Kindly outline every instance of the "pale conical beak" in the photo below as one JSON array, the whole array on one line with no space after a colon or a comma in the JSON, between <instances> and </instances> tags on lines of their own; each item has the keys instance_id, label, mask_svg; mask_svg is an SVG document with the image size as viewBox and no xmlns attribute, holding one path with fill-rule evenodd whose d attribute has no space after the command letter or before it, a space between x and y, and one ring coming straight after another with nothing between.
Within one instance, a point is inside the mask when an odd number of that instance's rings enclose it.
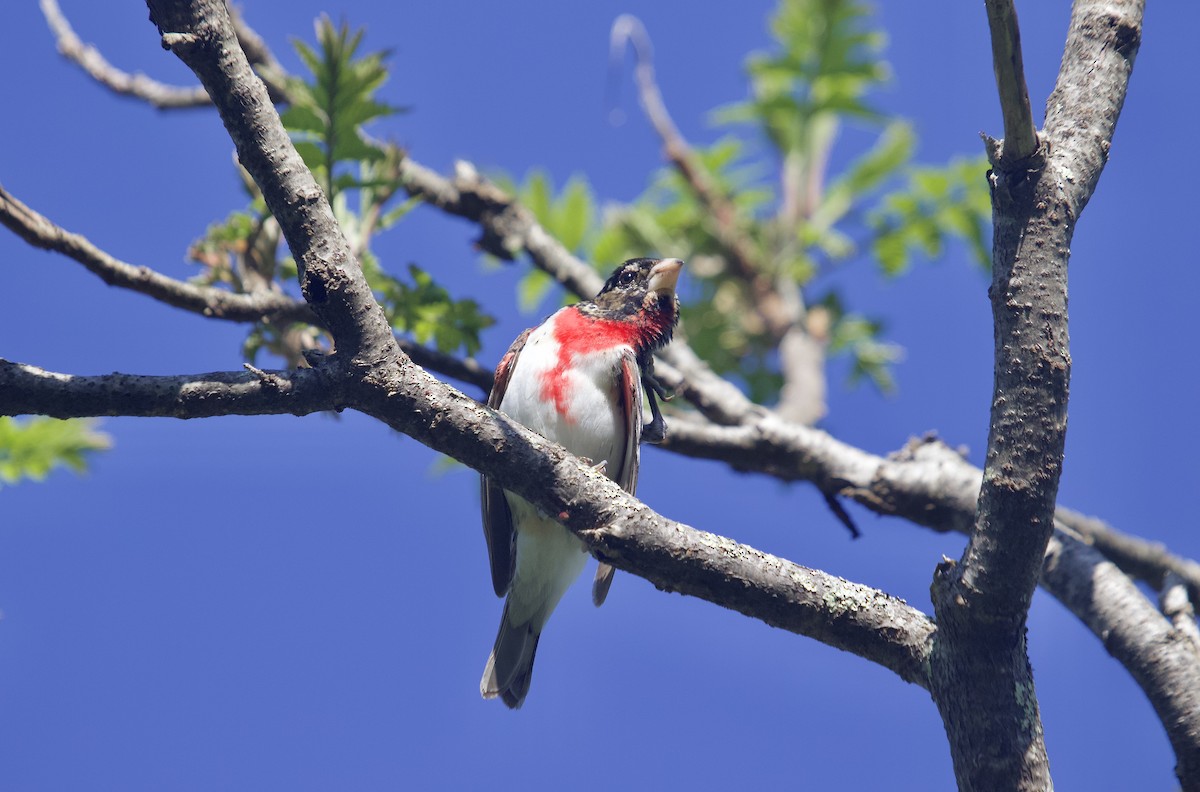
<instances>
[{"instance_id":1,"label":"pale conical beak","mask_svg":"<svg viewBox=\"0 0 1200 792\"><path fill-rule=\"evenodd\" d=\"M648 286L648 292L667 297L673 296L684 262L679 259L663 259L653 266L650 272Z\"/></svg>"}]
</instances>

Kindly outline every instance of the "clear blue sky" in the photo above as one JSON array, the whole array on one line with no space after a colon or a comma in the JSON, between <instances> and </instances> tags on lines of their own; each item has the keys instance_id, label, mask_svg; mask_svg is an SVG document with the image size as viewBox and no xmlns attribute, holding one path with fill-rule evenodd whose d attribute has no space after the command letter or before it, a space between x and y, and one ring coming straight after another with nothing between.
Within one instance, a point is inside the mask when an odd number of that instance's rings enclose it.
<instances>
[{"instance_id":1,"label":"clear blue sky","mask_svg":"<svg viewBox=\"0 0 1200 792\"><path fill-rule=\"evenodd\" d=\"M116 444L84 478L66 474L0 491L0 785L4 790L288 790L435 788L808 788L927 790L954 786L942 725L927 694L864 661L695 600L667 594L622 573L604 609L592 608L585 584L570 591L545 633L530 699L519 713L479 698L477 685L502 607L490 590L473 473L434 474L435 454L366 418L343 416L104 421ZM743 56L767 44L764 1L700 9L689 3L386 3L246 0L247 17L291 68L290 36L307 38L320 11L368 28L367 47L394 49L395 76L384 98L414 108L377 131L405 143L422 163L447 171L456 157L518 175L540 165L560 181L583 172L605 200L631 200L661 163L658 143L637 113L628 77L622 94L630 122L614 129L604 119L608 25L619 12L641 14L655 42L662 92L684 134L698 143L714 139L706 111L744 96ZM1071 269L1072 398L1061 502L1200 557L1195 508L1198 385L1190 316L1200 284L1195 250L1197 87L1181 55L1192 50L1200 13L1189 3L1151 2L1140 56L1106 173L1076 232ZM211 111L162 114L107 94L58 57L34 2L7 4L0 29L4 108L0 181L26 203L121 258L182 278L194 274L183 253L208 223L243 205L227 136ZM931 429L980 460L986 439L992 345L985 280L958 250L891 283L862 263L841 275L855 306L889 319L891 338L908 348L894 399L844 387L836 365L827 428L840 438L882 454ZM166 374L239 368L242 332L105 286L75 263L30 249L7 232L0 234L0 356L65 372ZM898 595L924 610L936 561L960 554L961 540L852 509L865 535L851 542L810 489L647 450L639 495L662 514ZM1146 700L1097 639L1050 597L1039 593L1030 616L1031 651L1054 775L1061 789L1174 789L1171 752ZM979 131L1001 134L982 3L889 4L883 17L895 79L876 101L914 121L927 163L979 151ZM472 227L422 209L377 244L387 266L421 263L460 296L474 296L499 315L480 358L493 363L518 331L539 317L517 315L511 296L522 267L486 272L470 248ZM191 77L159 44L141 4L62 2L79 33L119 65L177 83ZM1026 67L1038 120L1061 58L1069 4L1020 2ZM834 165L855 154L852 135Z\"/></svg>"}]
</instances>

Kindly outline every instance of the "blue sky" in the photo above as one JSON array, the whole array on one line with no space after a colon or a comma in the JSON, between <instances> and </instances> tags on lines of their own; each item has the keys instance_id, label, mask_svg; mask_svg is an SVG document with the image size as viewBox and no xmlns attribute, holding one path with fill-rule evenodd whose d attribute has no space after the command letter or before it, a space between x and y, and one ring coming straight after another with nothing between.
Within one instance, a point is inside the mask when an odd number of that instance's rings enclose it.
<instances>
[{"instance_id":1,"label":"blue sky","mask_svg":"<svg viewBox=\"0 0 1200 792\"><path fill-rule=\"evenodd\" d=\"M490 590L473 473L434 474L435 454L364 416L195 420L110 419L102 423L116 443L83 478L64 473L0 492L0 784L10 790L525 788L721 788L783 784L814 788L929 790L954 786L942 725L925 692L864 661L620 574L604 609L592 608L585 584L570 591L546 631L528 704L517 714L479 698L477 684L502 607ZM403 142L422 163L448 172L455 157L518 175L538 165L561 181L585 173L603 200L632 200L661 162L659 144L637 112L629 79L621 91L629 122L610 127L604 113L608 26L620 12L640 14L655 42L662 93L684 135L700 144L716 138L707 111L745 96L744 55L768 44L763 1L700 11L691 3L392 4L247 1L247 18L291 68L290 36L308 38L320 11L367 28L367 47L394 50L387 100L414 108L375 131ZM1189 316L1200 284L1194 245L1196 163L1188 154L1199 116L1192 70L1179 68L1200 18L1192 4L1152 3L1127 103L1103 179L1076 232L1071 267L1072 396L1061 502L1198 558L1195 511L1182 495L1195 489L1198 385ZM26 203L119 257L184 279L194 273L183 252L208 224L242 205L228 138L212 111L159 112L109 95L58 56L34 3L6 7L0 38L4 106L0 182ZM895 398L843 386L845 366L833 365L829 431L876 454L933 430L980 462L986 439L992 348L986 281L957 248L943 259L888 282L864 262L838 274L856 308L888 318L890 337L906 347ZM163 374L238 369L243 332L107 287L75 263L31 249L5 232L0 247L6 298L0 314L0 356L64 372ZM963 541L851 508L865 535L852 542L811 490L648 449L638 495L665 515L903 597L926 611L933 568L943 554L957 557ZM1061 789L1175 789L1168 742L1141 692L1091 633L1042 592L1030 612L1030 645L1053 772ZM922 2L883 9L895 80L875 101L915 122L925 163L979 152L979 131L1001 134L982 3ZM479 357L490 364L534 317L517 314L511 295L524 266L486 270L470 249L473 227L420 209L376 245L389 268L419 262L459 296L474 296L499 316ZM121 67L183 84L191 75L159 46L143 6L62 2L78 33ZM1030 92L1039 122L1061 57L1068 3L1019 3ZM835 154L834 168L856 154L854 133Z\"/></svg>"}]
</instances>

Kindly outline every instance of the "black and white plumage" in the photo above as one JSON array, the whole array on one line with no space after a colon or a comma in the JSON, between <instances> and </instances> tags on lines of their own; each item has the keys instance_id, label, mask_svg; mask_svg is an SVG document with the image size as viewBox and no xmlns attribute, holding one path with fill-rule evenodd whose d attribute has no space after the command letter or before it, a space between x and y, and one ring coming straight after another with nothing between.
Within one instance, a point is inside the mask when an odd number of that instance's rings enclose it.
<instances>
[{"instance_id":1,"label":"black and white plumage","mask_svg":"<svg viewBox=\"0 0 1200 792\"><path fill-rule=\"evenodd\" d=\"M519 335L500 362L487 404L581 457L603 465L605 473L631 494L636 490L641 440L661 441L664 427L652 394L663 392L652 376L651 355L669 341L679 315L675 288L684 262L677 259L631 259L616 269L595 299L560 309L542 324ZM528 692L534 658L543 627L564 593L584 568L588 555L582 541L516 494L504 491L484 476L482 480L482 509L494 590L498 596L507 596L498 635L480 683L484 698L499 697L511 708L520 707ZM592 595L597 606L603 602L612 579L612 567L600 563ZM643 427L644 378L651 388L652 422Z\"/></svg>"}]
</instances>

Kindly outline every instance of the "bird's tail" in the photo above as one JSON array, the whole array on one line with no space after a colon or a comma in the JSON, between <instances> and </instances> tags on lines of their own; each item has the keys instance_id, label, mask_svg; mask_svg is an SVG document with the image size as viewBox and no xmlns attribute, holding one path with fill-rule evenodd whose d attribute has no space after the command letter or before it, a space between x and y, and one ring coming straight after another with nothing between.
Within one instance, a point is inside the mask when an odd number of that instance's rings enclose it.
<instances>
[{"instance_id":1,"label":"bird's tail","mask_svg":"<svg viewBox=\"0 0 1200 792\"><path fill-rule=\"evenodd\" d=\"M529 689L533 664L540 635L540 629L535 629L533 621L518 625L512 624L509 618L509 606L506 602L500 626L494 647L488 659L480 685L480 690L483 697L488 699L500 696L508 707L514 709L521 707Z\"/></svg>"}]
</instances>

